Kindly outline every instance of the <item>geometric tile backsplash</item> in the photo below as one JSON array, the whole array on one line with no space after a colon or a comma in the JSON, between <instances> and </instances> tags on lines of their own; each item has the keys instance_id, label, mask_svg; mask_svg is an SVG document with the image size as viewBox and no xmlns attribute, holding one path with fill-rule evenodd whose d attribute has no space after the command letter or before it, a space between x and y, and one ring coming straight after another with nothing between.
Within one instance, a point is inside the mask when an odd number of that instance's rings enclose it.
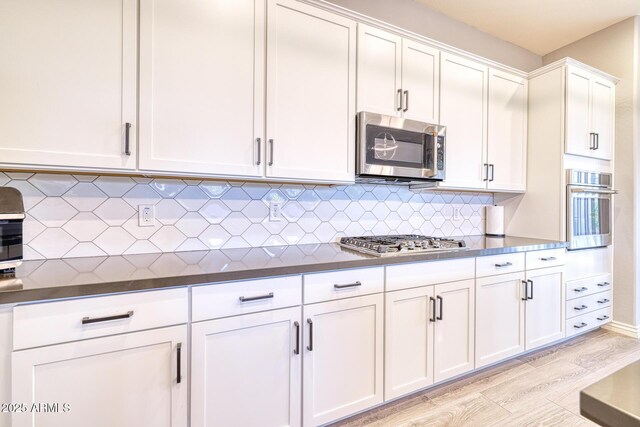
<instances>
[{"instance_id":1,"label":"geometric tile backsplash","mask_svg":"<svg viewBox=\"0 0 640 427\"><path fill-rule=\"evenodd\" d=\"M341 236L397 233L404 234L415 233L440 236L459 236L484 234L484 206L493 204L493 195L486 193L412 192L406 186L376 185L325 186L259 183L234 181L211 181L105 176L9 172L0 173L0 186L14 187L22 192L27 216L24 227L25 259L42 259L131 254L332 242ZM153 227L139 227L138 205L154 205L156 220ZM282 222L269 222L269 201L282 201ZM460 208L460 219L453 220L454 207Z\"/></svg>"}]
</instances>

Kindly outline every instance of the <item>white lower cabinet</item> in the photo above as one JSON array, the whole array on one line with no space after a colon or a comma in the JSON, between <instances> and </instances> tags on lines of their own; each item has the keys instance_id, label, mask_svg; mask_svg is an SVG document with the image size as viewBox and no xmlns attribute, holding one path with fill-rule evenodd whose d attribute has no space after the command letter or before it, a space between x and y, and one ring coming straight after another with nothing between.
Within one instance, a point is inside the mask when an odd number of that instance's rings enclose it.
<instances>
[{"instance_id":1,"label":"white lower cabinet","mask_svg":"<svg viewBox=\"0 0 640 427\"><path fill-rule=\"evenodd\" d=\"M187 340L187 325L145 331L93 339L14 352L12 359L12 401L27 404L58 404L58 411L14 413L12 421L12 427L33 427L37 426L58 427L138 427L143 426L166 427L187 427L187 367L188 363Z\"/></svg>"},{"instance_id":2,"label":"white lower cabinet","mask_svg":"<svg viewBox=\"0 0 640 427\"><path fill-rule=\"evenodd\" d=\"M382 403L383 399L383 310L384 298L383 293L307 305L303 309L304 330L303 385L303 423L305 427L321 425Z\"/></svg>"},{"instance_id":3,"label":"white lower cabinet","mask_svg":"<svg viewBox=\"0 0 640 427\"><path fill-rule=\"evenodd\" d=\"M554 267L535 270L526 272L527 287L525 347L527 351L556 341L565 337L565 301L563 275L563 267Z\"/></svg>"},{"instance_id":4,"label":"white lower cabinet","mask_svg":"<svg viewBox=\"0 0 640 427\"><path fill-rule=\"evenodd\" d=\"M191 426L196 427L239 426L299 426L301 421L300 403L301 397L301 307L289 308L195 323L192 327L192 365Z\"/></svg>"},{"instance_id":5,"label":"white lower cabinet","mask_svg":"<svg viewBox=\"0 0 640 427\"><path fill-rule=\"evenodd\" d=\"M386 293L385 301L385 400L390 400L434 384L434 378L433 371L435 310L434 286L427 286L418 288Z\"/></svg>"},{"instance_id":6,"label":"white lower cabinet","mask_svg":"<svg viewBox=\"0 0 640 427\"><path fill-rule=\"evenodd\" d=\"M454 282L435 285L436 311L436 319L434 331L434 381L439 382L470 371L474 369L475 359L475 326L475 280L465 280L464 281Z\"/></svg>"},{"instance_id":7,"label":"white lower cabinet","mask_svg":"<svg viewBox=\"0 0 640 427\"><path fill-rule=\"evenodd\" d=\"M476 280L476 343L475 366L479 368L499 361L523 352L525 348L525 273L521 272L480 278Z\"/></svg>"}]
</instances>

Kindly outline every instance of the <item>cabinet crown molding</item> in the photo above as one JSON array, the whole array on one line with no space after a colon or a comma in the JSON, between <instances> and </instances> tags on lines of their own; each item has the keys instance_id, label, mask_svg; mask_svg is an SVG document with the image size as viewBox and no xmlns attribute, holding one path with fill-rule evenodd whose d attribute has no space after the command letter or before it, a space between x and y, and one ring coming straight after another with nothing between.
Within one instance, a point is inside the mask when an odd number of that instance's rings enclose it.
<instances>
[{"instance_id":1,"label":"cabinet crown molding","mask_svg":"<svg viewBox=\"0 0 640 427\"><path fill-rule=\"evenodd\" d=\"M552 70L565 66L569 65L578 67L588 71L597 75L612 82L613 84L617 84L621 79L596 68L591 66L569 57L566 57L546 65L540 68L529 73L528 78L531 79L538 76L546 73Z\"/></svg>"}]
</instances>

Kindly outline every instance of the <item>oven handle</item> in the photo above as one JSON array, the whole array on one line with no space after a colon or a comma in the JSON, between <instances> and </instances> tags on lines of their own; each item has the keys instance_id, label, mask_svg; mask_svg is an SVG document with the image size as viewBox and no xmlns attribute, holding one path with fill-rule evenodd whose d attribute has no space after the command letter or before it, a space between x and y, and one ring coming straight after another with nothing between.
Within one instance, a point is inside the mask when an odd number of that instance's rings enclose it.
<instances>
[{"instance_id":1,"label":"oven handle","mask_svg":"<svg viewBox=\"0 0 640 427\"><path fill-rule=\"evenodd\" d=\"M617 190L596 189L595 189L573 188L572 189L571 187L570 192L575 193L589 193L608 194L618 194Z\"/></svg>"}]
</instances>

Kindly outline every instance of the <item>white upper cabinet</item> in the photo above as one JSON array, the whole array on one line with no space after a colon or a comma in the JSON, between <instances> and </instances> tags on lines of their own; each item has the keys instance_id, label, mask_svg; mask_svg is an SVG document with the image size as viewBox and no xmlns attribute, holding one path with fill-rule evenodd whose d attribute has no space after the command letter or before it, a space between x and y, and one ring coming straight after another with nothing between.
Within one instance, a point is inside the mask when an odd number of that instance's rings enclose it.
<instances>
[{"instance_id":1,"label":"white upper cabinet","mask_svg":"<svg viewBox=\"0 0 640 427\"><path fill-rule=\"evenodd\" d=\"M402 54L402 38L382 30L359 24L358 29L358 53L357 57L358 67L357 107L358 111L364 111L394 116L401 116L402 110L401 68Z\"/></svg>"},{"instance_id":2,"label":"white upper cabinet","mask_svg":"<svg viewBox=\"0 0 640 427\"><path fill-rule=\"evenodd\" d=\"M330 181L353 181L355 169L355 146L356 22L292 0L268 0L267 48L267 129L266 175L273 178Z\"/></svg>"},{"instance_id":3,"label":"white upper cabinet","mask_svg":"<svg viewBox=\"0 0 640 427\"><path fill-rule=\"evenodd\" d=\"M527 114L527 100L528 88L527 79L494 69L489 69L488 142L487 157L488 169L487 188L491 190L520 191L525 191L526 187Z\"/></svg>"},{"instance_id":4,"label":"white upper cabinet","mask_svg":"<svg viewBox=\"0 0 640 427\"><path fill-rule=\"evenodd\" d=\"M482 189L486 188L485 176L487 127L488 67L480 63L448 53L441 53L441 63L440 124L447 126L446 145L446 177L442 185L451 188Z\"/></svg>"},{"instance_id":5,"label":"white upper cabinet","mask_svg":"<svg viewBox=\"0 0 640 427\"><path fill-rule=\"evenodd\" d=\"M609 80L603 79L591 72L569 64L567 68L566 136L565 153L608 160L612 159L613 151L615 104L615 84Z\"/></svg>"},{"instance_id":6,"label":"white upper cabinet","mask_svg":"<svg viewBox=\"0 0 640 427\"><path fill-rule=\"evenodd\" d=\"M0 55L3 59L0 74L0 163L7 165L19 165L38 168L55 167L76 170L86 168L106 170L127 170L136 168L136 120L137 2L133 0L103 0L99 1L67 0L52 2L45 0L5 1L0 3Z\"/></svg>"},{"instance_id":7,"label":"white upper cabinet","mask_svg":"<svg viewBox=\"0 0 640 427\"><path fill-rule=\"evenodd\" d=\"M402 61L403 117L411 119L431 123L438 123L439 109L439 58L440 52L435 48L407 39L403 39L402 54Z\"/></svg>"},{"instance_id":8,"label":"white upper cabinet","mask_svg":"<svg viewBox=\"0 0 640 427\"><path fill-rule=\"evenodd\" d=\"M204 1L141 0L140 35L140 169L184 174L262 176L263 164L264 95L265 3L258 0L218 0Z\"/></svg>"},{"instance_id":9,"label":"white upper cabinet","mask_svg":"<svg viewBox=\"0 0 640 427\"><path fill-rule=\"evenodd\" d=\"M358 111L365 111L394 116L432 123L438 123L439 81L439 50L424 44L409 40L385 31L360 24L358 28Z\"/></svg>"}]
</instances>

